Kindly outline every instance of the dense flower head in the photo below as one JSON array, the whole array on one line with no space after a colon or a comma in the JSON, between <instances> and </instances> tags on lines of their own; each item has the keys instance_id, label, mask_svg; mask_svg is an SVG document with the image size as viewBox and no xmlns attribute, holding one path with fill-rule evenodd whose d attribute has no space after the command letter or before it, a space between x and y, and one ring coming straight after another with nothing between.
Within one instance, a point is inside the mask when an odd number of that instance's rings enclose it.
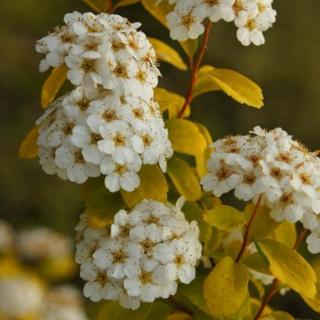
<instances>
[{"instance_id":1,"label":"dense flower head","mask_svg":"<svg viewBox=\"0 0 320 320\"><path fill-rule=\"evenodd\" d=\"M197 39L204 31L204 21L207 17L211 22L215 22L222 20L229 22L234 21L237 28L237 38L243 45L247 46L252 43L257 46L265 43L263 32L268 30L272 26L276 19L276 12L272 7L272 0L174 0L169 0L170 3L175 5L173 11L167 15L167 21L170 32L172 38L180 41L184 41L188 39Z\"/></svg>"},{"instance_id":2,"label":"dense flower head","mask_svg":"<svg viewBox=\"0 0 320 320\"><path fill-rule=\"evenodd\" d=\"M47 68L64 66L68 69L67 77L76 88L51 104L44 114L37 122L39 129L39 136L38 140L40 164L47 174L57 174L60 178L83 184L88 178L105 175L105 185L112 193L122 189L131 192L141 184L138 174L143 164L159 164L162 170L166 171L166 161L173 153L161 115L159 105L153 98L153 90L157 85L159 73L157 68L155 51L144 33L137 31L139 23L131 24L127 19L117 15L84 13L74 12L65 16L65 25L58 28L46 37L38 41L36 49L45 56L40 65L40 70L44 72Z\"/></svg>"},{"instance_id":3,"label":"dense flower head","mask_svg":"<svg viewBox=\"0 0 320 320\"><path fill-rule=\"evenodd\" d=\"M256 126L251 135L241 136L232 136L216 141L212 146L214 150L208 162L208 173L202 180L202 184L205 191L210 191L218 197L232 190L236 198L246 201L255 200L261 195L265 205L270 209L270 216L277 221L286 220L293 223L301 221L305 228L309 229L312 233L307 240L310 252L320 252L319 214L320 210L320 160L315 153L309 152L305 147L295 140L283 130L278 128L268 132Z\"/></svg>"},{"instance_id":4,"label":"dense flower head","mask_svg":"<svg viewBox=\"0 0 320 320\"><path fill-rule=\"evenodd\" d=\"M133 309L139 308L140 302L152 302L158 298L166 298L176 293L178 280L184 283L190 283L195 277L195 268L197 261L201 256L201 245L198 239L199 235L199 230L196 222L187 222L181 210L184 201L179 199L176 206L151 200L144 200L130 211L120 210L114 217L112 225L108 228L96 229L89 226L85 215L81 215L81 221L76 228L78 242L76 248L76 262L80 264L80 277L87 282L84 287L84 295L93 301L108 300L117 300L123 307Z\"/></svg>"},{"instance_id":5,"label":"dense flower head","mask_svg":"<svg viewBox=\"0 0 320 320\"><path fill-rule=\"evenodd\" d=\"M91 91L89 97L82 87L77 87L76 89L55 101L38 121L39 131L38 143L40 163L44 171L48 174L57 174L60 178L69 180L78 183L83 183L90 177L97 177L102 174L106 176L105 185L113 193L121 188L127 191L132 191L139 186L140 182L138 174L143 164L159 164L162 170L166 172L166 162L173 152L160 112L158 103L152 99L147 102L141 98L133 96L119 96L110 91Z\"/></svg>"},{"instance_id":6,"label":"dense flower head","mask_svg":"<svg viewBox=\"0 0 320 320\"><path fill-rule=\"evenodd\" d=\"M111 90L120 95L125 95L129 94L138 95L146 100L150 99L153 95L153 88L157 85L159 73L155 51L144 33L137 30L141 23L131 23L125 18L118 15L85 13L73 12L65 15L64 19L65 25L58 27L51 33L37 42L36 50L45 56L40 65L40 71L45 71L51 67L67 66L67 77L73 85L78 86L94 87L101 86L107 90Z\"/></svg>"}]
</instances>

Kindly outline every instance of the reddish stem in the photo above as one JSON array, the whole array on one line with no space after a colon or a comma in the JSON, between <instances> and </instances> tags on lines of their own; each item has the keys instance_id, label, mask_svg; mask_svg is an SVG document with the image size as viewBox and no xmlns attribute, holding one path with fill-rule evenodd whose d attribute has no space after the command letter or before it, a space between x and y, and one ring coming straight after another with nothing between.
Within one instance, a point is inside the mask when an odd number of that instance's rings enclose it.
<instances>
[{"instance_id":1,"label":"reddish stem","mask_svg":"<svg viewBox=\"0 0 320 320\"><path fill-rule=\"evenodd\" d=\"M280 284L280 280L276 278L275 278L269 290L265 295L263 299L260 307L254 319L254 320L258 320L262 314L265 308L270 302L273 297L277 292L279 288ZM293 247L294 250L297 250L301 244L304 240L309 230L303 229L300 233Z\"/></svg>"},{"instance_id":2,"label":"reddish stem","mask_svg":"<svg viewBox=\"0 0 320 320\"><path fill-rule=\"evenodd\" d=\"M243 240L242 245L238 254L235 260L236 263L239 262L243 255L248 244L250 231L250 228L255 218L258 211L258 209L261 203L262 198L262 194L260 194L254 208L249 220L246 226Z\"/></svg>"},{"instance_id":3,"label":"reddish stem","mask_svg":"<svg viewBox=\"0 0 320 320\"><path fill-rule=\"evenodd\" d=\"M108 13L112 13L113 11L113 4L112 0L106 0L104 12Z\"/></svg>"},{"instance_id":4,"label":"reddish stem","mask_svg":"<svg viewBox=\"0 0 320 320\"><path fill-rule=\"evenodd\" d=\"M209 21L206 26L206 27L201 47L199 53L199 54L195 62L193 63L192 59L190 59L191 73L191 78L185 102L180 111L178 115L179 118L181 118L189 105L193 98L193 91L194 85L197 79L198 72L203 60L207 47L208 47L209 37L212 27L212 22Z\"/></svg>"}]
</instances>

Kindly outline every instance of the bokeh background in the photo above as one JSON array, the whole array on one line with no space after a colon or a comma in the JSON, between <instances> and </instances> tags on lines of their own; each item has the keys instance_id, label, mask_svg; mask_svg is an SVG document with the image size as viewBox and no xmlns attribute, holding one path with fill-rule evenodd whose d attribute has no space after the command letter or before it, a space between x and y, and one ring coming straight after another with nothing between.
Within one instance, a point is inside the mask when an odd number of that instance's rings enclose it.
<instances>
[{"instance_id":1,"label":"bokeh background","mask_svg":"<svg viewBox=\"0 0 320 320\"><path fill-rule=\"evenodd\" d=\"M239 105L220 92L211 93L194 100L192 111L192 118L205 124L216 138L235 133L246 133L255 125L270 128L281 126L312 149L320 149L319 129L320 117L320 91L319 87L320 65L320 31L319 27L320 11L320 0L293 1L289 0L276 0L274 6L278 12L278 18L274 28L266 33L266 44L261 47L243 47L236 39L234 25L221 22L214 25L205 62L212 65L237 70L255 81L263 88L265 99L265 106L260 110ZM61 24L63 16L67 11L77 10L83 12L90 9L80 0L1 0L0 9L0 113L0 217L10 221L18 228L33 225L46 225L65 233L71 233L82 209L81 191L78 186L44 174L35 160L31 161L18 160L17 153L20 142L42 112L39 100L41 86L47 75L38 73L38 65L40 57L34 50L35 41L43 36L56 25ZM144 30L148 35L168 40L168 32L138 4L118 11L133 20L142 21ZM187 75L163 63L161 69L163 76L160 85L182 94L186 93L187 83ZM294 295L290 293L281 306L301 318L320 319L317 315L307 312L304 303L297 303ZM170 41L171 45L179 48L176 43Z\"/></svg>"}]
</instances>

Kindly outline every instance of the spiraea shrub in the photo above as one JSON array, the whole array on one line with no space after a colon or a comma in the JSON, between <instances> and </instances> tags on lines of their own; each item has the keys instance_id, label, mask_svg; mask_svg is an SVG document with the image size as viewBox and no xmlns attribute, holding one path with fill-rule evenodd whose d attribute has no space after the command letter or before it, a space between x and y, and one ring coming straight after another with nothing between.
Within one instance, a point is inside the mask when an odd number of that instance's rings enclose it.
<instances>
[{"instance_id":1,"label":"spiraea shrub","mask_svg":"<svg viewBox=\"0 0 320 320\"><path fill-rule=\"evenodd\" d=\"M258 109L263 106L262 88L237 71L202 64L206 49L211 46L210 30L215 23L232 22L236 27L236 37L243 46L264 44L266 31L276 23L276 13L271 0L121 0L117 1L85 0L93 12L68 12L60 25L36 43L36 51L41 55L40 72L51 71L42 89L41 102L44 112L21 145L19 153L22 158L37 158L44 172L82 185L85 208L75 229L75 261L80 267L80 276L84 282L83 295L94 303L99 303L96 319L136 319L289 320L295 318L286 311L275 310L271 299L278 294L283 295L293 289L315 312L320 312L319 265L312 256L320 252L320 163L318 152L310 151L281 128L265 130L257 126L246 135L227 136L214 142L205 125L192 121L194 98L212 91L222 91L240 104ZM181 50L173 49L165 40L149 37L141 24L118 15L117 9L132 5L140 6L142 14L150 14L167 30L167 40L177 40ZM185 97L157 85L162 70L159 61L170 64L181 71L181 75L189 79ZM238 207L228 204L221 197L227 193L237 198ZM301 244L307 248L309 254L300 254ZM21 250L27 249L27 243L21 242ZM69 81L68 92L62 85Z\"/></svg>"}]
</instances>

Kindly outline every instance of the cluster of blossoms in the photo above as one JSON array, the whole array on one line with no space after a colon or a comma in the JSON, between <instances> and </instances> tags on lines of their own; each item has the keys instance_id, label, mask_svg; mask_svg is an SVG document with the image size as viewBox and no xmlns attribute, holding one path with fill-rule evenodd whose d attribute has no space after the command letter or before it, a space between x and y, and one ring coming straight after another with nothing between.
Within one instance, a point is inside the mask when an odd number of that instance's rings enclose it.
<instances>
[{"instance_id":1,"label":"cluster of blossoms","mask_svg":"<svg viewBox=\"0 0 320 320\"><path fill-rule=\"evenodd\" d=\"M252 43L257 46L265 43L263 32L267 31L272 26L276 19L276 12L272 7L273 0L168 0L170 4L175 4L174 10L167 15L167 21L170 32L172 38L180 41L184 41L188 39L197 39L205 30L203 23L206 18L213 22L222 20L229 22L234 21L237 28L237 38L243 45L247 46Z\"/></svg>"},{"instance_id":2,"label":"cluster of blossoms","mask_svg":"<svg viewBox=\"0 0 320 320\"><path fill-rule=\"evenodd\" d=\"M212 191L217 198L233 189L236 198L246 201L261 199L270 210L270 216L277 221L286 220L293 223L300 221L306 229L312 230L307 239L308 248L311 253L320 253L320 247L320 160L315 153L310 152L302 145L280 128L268 132L256 126L251 135L241 136L232 136L216 141L212 146L214 150L208 162L208 173L202 180L202 184L205 191Z\"/></svg>"},{"instance_id":3,"label":"cluster of blossoms","mask_svg":"<svg viewBox=\"0 0 320 320\"><path fill-rule=\"evenodd\" d=\"M166 298L176 293L178 280L184 283L190 283L195 277L195 268L197 261L201 256L201 245L198 239L199 235L198 225L195 221L188 223L180 209L184 201L181 197L175 206L151 200L144 200L130 211L120 210L114 217L113 224L108 228L94 229L88 225L86 216L82 215L81 220L76 229L78 236L78 243L76 247L76 262L81 265L80 276L87 282L84 287L84 295L93 301L108 300L117 300L124 308L137 309L141 302L152 302L157 298Z\"/></svg>"},{"instance_id":4,"label":"cluster of blossoms","mask_svg":"<svg viewBox=\"0 0 320 320\"><path fill-rule=\"evenodd\" d=\"M45 227L35 228L21 231L17 234L15 246L16 246L16 250L19 256L26 260L35 262L36 261L66 257L72 256L73 246L71 239L63 235Z\"/></svg>"},{"instance_id":5,"label":"cluster of blossoms","mask_svg":"<svg viewBox=\"0 0 320 320\"><path fill-rule=\"evenodd\" d=\"M81 296L76 288L70 286L62 285L53 288L47 291L44 288L39 282L31 277L21 274L0 279L0 315L1 319L26 319L28 318L46 320L59 320L63 319L68 320L86 320L87 318L82 306Z\"/></svg>"},{"instance_id":6,"label":"cluster of blossoms","mask_svg":"<svg viewBox=\"0 0 320 320\"><path fill-rule=\"evenodd\" d=\"M145 34L137 30L139 23L130 24L127 19L117 15L84 13L75 12L64 17L65 25L57 29L46 37L38 41L36 50L45 56L40 65L40 71L44 71L51 67L59 67L63 66L67 68L67 77L74 86L74 90L57 99L37 122L39 129L38 143L40 163L46 173L55 174L62 178L78 183L83 183L90 177L96 177L104 173L106 187L113 193L121 188L127 191L132 191L140 185L138 173L143 164L159 164L162 170L166 171L166 161L172 154L172 148L161 115L159 106L153 98L153 89L157 86L159 73L155 52Z\"/></svg>"}]
</instances>

